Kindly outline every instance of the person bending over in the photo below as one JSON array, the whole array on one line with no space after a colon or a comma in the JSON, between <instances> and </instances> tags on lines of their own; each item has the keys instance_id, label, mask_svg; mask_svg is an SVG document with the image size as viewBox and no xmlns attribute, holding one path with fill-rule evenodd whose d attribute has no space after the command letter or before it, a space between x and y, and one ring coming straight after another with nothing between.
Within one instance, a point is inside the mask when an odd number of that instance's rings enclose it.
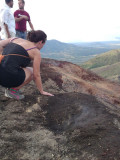
<instances>
[{"instance_id":1,"label":"person bending over","mask_svg":"<svg viewBox=\"0 0 120 160\"><path fill-rule=\"evenodd\" d=\"M40 72L40 67L41 59L40 50L44 45L46 41L47 37L47 36L44 32L40 30L35 30L37 31L32 31L28 32L27 39L28 40L26 40L19 38L8 38L10 39L0 41L0 52L2 52L2 54L0 58L0 85L3 85L1 86L6 87L5 92L5 96L7 97L14 98L19 100L24 98L24 95L21 94L19 90L22 87L27 84L33 79L37 87L41 94L51 96L53 96L53 94L46 92L43 90ZM33 60L33 68L28 66L31 60Z\"/></svg>"}]
</instances>

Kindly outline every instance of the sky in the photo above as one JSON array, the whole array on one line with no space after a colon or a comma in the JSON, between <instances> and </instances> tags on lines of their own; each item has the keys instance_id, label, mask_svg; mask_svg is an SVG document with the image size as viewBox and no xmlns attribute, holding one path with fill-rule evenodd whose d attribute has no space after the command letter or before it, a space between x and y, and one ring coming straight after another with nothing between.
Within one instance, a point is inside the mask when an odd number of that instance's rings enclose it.
<instances>
[{"instance_id":1,"label":"sky","mask_svg":"<svg viewBox=\"0 0 120 160\"><path fill-rule=\"evenodd\" d=\"M31 22L33 23L35 30L39 29L44 31L47 35L48 39L54 39L58 40L62 42L78 42L99 41L106 41L115 40L120 37L120 0L25 0L25 10L30 14L31 18ZM14 4L13 11L14 11L19 8L18 7L18 0L14 0ZM0 7L4 2L4 0L0 0ZM28 30L30 29L28 25Z\"/></svg>"}]
</instances>

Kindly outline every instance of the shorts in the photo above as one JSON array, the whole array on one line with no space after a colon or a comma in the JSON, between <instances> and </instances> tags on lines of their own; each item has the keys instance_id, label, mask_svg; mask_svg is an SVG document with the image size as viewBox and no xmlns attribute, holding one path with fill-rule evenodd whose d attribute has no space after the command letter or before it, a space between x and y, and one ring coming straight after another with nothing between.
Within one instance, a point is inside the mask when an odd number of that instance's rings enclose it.
<instances>
[{"instance_id":1,"label":"shorts","mask_svg":"<svg viewBox=\"0 0 120 160\"><path fill-rule=\"evenodd\" d=\"M16 87L20 86L22 83L23 85L23 83L25 79L25 73L23 69L21 68L18 69L17 72L10 72L5 69L7 68L5 68L0 65L0 85L2 85L2 86L7 88Z\"/></svg>"}]
</instances>

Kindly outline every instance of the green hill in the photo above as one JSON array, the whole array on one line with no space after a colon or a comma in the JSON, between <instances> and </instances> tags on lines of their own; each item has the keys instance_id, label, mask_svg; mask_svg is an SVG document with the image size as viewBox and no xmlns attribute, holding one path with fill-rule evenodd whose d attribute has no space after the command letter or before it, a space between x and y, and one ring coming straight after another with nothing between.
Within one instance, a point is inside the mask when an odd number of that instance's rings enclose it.
<instances>
[{"instance_id":1,"label":"green hill","mask_svg":"<svg viewBox=\"0 0 120 160\"><path fill-rule=\"evenodd\" d=\"M120 73L120 49L116 50L112 50L108 52L102 54L98 56L97 56L94 58L81 65L83 68L90 69L94 72L103 77L107 79L118 81L120 81L119 79L120 75L119 77Z\"/></svg>"},{"instance_id":2,"label":"green hill","mask_svg":"<svg viewBox=\"0 0 120 160\"><path fill-rule=\"evenodd\" d=\"M120 62L110 65L105 66L96 68L94 69L92 69L92 71L103 77L107 79L118 81L120 81L119 79L120 77Z\"/></svg>"},{"instance_id":3,"label":"green hill","mask_svg":"<svg viewBox=\"0 0 120 160\"><path fill-rule=\"evenodd\" d=\"M80 64L92 58L97 55L111 50L112 49L116 48L120 48L120 42L102 42L86 43L88 42L84 43L74 44L68 43L64 43L57 40L48 40L45 45L41 51L43 59L44 58L49 58L59 60L68 61L76 64Z\"/></svg>"},{"instance_id":4,"label":"green hill","mask_svg":"<svg viewBox=\"0 0 120 160\"><path fill-rule=\"evenodd\" d=\"M83 44L79 45L76 45L74 44L61 42L57 40L48 40L45 45L41 51L41 52L46 54L55 53L59 55L61 53L65 53L69 55L80 56L86 56L99 54L107 51L111 49L109 47L105 48L107 47L99 47L101 46L97 47L90 47L90 45L87 46L87 43L86 46L82 45ZM120 46L119 47L120 49Z\"/></svg>"},{"instance_id":5,"label":"green hill","mask_svg":"<svg viewBox=\"0 0 120 160\"><path fill-rule=\"evenodd\" d=\"M114 64L115 63L120 62L120 49L116 49L118 50L112 50L105 53L101 54L90 60L82 64L81 66L87 69L92 69L105 66Z\"/></svg>"}]
</instances>

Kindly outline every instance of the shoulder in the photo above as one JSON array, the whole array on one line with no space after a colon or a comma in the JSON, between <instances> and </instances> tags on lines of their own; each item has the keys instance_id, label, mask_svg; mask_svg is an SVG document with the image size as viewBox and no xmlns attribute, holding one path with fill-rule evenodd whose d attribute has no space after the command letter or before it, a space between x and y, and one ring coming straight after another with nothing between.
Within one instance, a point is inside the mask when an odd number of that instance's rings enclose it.
<instances>
[{"instance_id":1,"label":"shoulder","mask_svg":"<svg viewBox=\"0 0 120 160\"><path fill-rule=\"evenodd\" d=\"M7 7L3 7L1 10L1 12L9 12L11 10Z\"/></svg>"},{"instance_id":2,"label":"shoulder","mask_svg":"<svg viewBox=\"0 0 120 160\"><path fill-rule=\"evenodd\" d=\"M0 46L4 47L11 42L11 38L8 39L4 40L1 40L0 42Z\"/></svg>"},{"instance_id":3,"label":"shoulder","mask_svg":"<svg viewBox=\"0 0 120 160\"><path fill-rule=\"evenodd\" d=\"M19 13L20 11L21 10L17 10L13 13Z\"/></svg>"},{"instance_id":4,"label":"shoulder","mask_svg":"<svg viewBox=\"0 0 120 160\"><path fill-rule=\"evenodd\" d=\"M26 15L30 15L29 14L28 12L24 10L24 14Z\"/></svg>"},{"instance_id":5,"label":"shoulder","mask_svg":"<svg viewBox=\"0 0 120 160\"><path fill-rule=\"evenodd\" d=\"M41 57L40 52L38 49L34 49L29 51L28 52L28 53L31 59L35 61L41 61Z\"/></svg>"},{"instance_id":6,"label":"shoulder","mask_svg":"<svg viewBox=\"0 0 120 160\"><path fill-rule=\"evenodd\" d=\"M14 15L18 15L20 12L20 10L16 10L14 13Z\"/></svg>"},{"instance_id":7,"label":"shoulder","mask_svg":"<svg viewBox=\"0 0 120 160\"><path fill-rule=\"evenodd\" d=\"M3 16L1 17L8 18L9 13L10 15L10 10L6 9L3 10L1 15Z\"/></svg>"},{"instance_id":8,"label":"shoulder","mask_svg":"<svg viewBox=\"0 0 120 160\"><path fill-rule=\"evenodd\" d=\"M7 5L5 8L4 6L3 12L6 13L10 13L11 11L11 10Z\"/></svg>"}]
</instances>

